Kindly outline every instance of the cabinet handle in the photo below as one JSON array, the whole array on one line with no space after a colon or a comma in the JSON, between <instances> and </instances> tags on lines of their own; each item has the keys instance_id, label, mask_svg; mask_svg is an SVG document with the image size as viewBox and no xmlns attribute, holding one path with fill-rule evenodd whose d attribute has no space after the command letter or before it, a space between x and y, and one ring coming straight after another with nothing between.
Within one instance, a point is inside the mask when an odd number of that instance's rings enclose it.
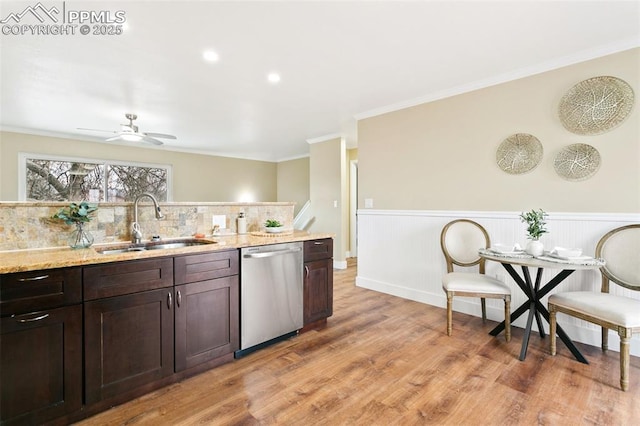
<instances>
[{"instance_id":1,"label":"cabinet handle","mask_svg":"<svg viewBox=\"0 0 640 426\"><path fill-rule=\"evenodd\" d=\"M172 299L171 292L168 293L167 303L168 309L171 309L172 305Z\"/></svg>"},{"instance_id":2,"label":"cabinet handle","mask_svg":"<svg viewBox=\"0 0 640 426\"><path fill-rule=\"evenodd\" d=\"M299 252L302 250L296 247L297 248L293 248L282 250L275 250L266 252L262 252L248 253L244 255L244 258L264 258L282 255Z\"/></svg>"},{"instance_id":3,"label":"cabinet handle","mask_svg":"<svg viewBox=\"0 0 640 426\"><path fill-rule=\"evenodd\" d=\"M324 242L314 242L314 245L324 245Z\"/></svg>"},{"instance_id":4,"label":"cabinet handle","mask_svg":"<svg viewBox=\"0 0 640 426\"><path fill-rule=\"evenodd\" d=\"M18 322L23 323L33 322L42 320L48 317L50 315L48 314L44 314L33 318L25 319L18 319Z\"/></svg>"},{"instance_id":5,"label":"cabinet handle","mask_svg":"<svg viewBox=\"0 0 640 426\"><path fill-rule=\"evenodd\" d=\"M176 301L177 307L179 307L181 306L182 298L181 293L182 292L178 291Z\"/></svg>"},{"instance_id":6,"label":"cabinet handle","mask_svg":"<svg viewBox=\"0 0 640 426\"><path fill-rule=\"evenodd\" d=\"M49 278L49 275L43 275L34 277L26 278L20 278L16 281L23 282L36 281L45 279Z\"/></svg>"},{"instance_id":7,"label":"cabinet handle","mask_svg":"<svg viewBox=\"0 0 640 426\"><path fill-rule=\"evenodd\" d=\"M306 278L307 277L308 279L309 275L309 270L308 266L304 266Z\"/></svg>"}]
</instances>

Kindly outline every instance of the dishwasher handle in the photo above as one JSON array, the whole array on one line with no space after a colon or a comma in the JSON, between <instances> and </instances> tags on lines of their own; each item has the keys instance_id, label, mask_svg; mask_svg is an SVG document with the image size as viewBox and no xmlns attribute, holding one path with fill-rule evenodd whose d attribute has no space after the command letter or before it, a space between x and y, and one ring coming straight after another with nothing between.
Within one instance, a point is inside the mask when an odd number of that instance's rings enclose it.
<instances>
[{"instance_id":1,"label":"dishwasher handle","mask_svg":"<svg viewBox=\"0 0 640 426\"><path fill-rule=\"evenodd\" d=\"M283 250L279 250L263 252L257 252L244 254L243 258L264 258L278 256L302 251L302 249L298 247L292 248Z\"/></svg>"}]
</instances>

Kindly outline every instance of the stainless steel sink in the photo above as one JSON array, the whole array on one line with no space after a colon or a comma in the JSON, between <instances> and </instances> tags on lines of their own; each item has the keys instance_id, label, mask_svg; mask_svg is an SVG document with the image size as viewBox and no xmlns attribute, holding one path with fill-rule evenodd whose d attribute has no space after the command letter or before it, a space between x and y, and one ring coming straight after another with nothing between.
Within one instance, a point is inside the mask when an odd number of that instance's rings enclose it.
<instances>
[{"instance_id":1,"label":"stainless steel sink","mask_svg":"<svg viewBox=\"0 0 640 426\"><path fill-rule=\"evenodd\" d=\"M117 254L140 251L173 249L180 248L212 244L217 243L214 241L196 239L190 239L188 240L181 240L177 241L173 240L159 241L154 241L142 244L130 244L123 247L121 246L105 248L97 248L96 251L102 254Z\"/></svg>"},{"instance_id":2,"label":"stainless steel sink","mask_svg":"<svg viewBox=\"0 0 640 426\"><path fill-rule=\"evenodd\" d=\"M146 250L159 250L168 249L181 248L185 247L203 245L208 244L208 242L198 242L193 241L189 242L177 242L169 243L153 244L146 246Z\"/></svg>"}]
</instances>

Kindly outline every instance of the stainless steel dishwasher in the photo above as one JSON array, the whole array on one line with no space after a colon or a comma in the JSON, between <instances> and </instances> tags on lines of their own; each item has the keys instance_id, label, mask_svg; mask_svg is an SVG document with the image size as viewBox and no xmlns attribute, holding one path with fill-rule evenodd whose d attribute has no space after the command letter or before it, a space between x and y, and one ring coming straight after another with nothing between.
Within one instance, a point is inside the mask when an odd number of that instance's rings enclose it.
<instances>
[{"instance_id":1,"label":"stainless steel dishwasher","mask_svg":"<svg viewBox=\"0 0 640 426\"><path fill-rule=\"evenodd\" d=\"M303 327L303 242L296 242L244 248L241 249L240 300L241 315L240 330L240 350L235 352L236 358L280 340L290 337Z\"/></svg>"}]
</instances>

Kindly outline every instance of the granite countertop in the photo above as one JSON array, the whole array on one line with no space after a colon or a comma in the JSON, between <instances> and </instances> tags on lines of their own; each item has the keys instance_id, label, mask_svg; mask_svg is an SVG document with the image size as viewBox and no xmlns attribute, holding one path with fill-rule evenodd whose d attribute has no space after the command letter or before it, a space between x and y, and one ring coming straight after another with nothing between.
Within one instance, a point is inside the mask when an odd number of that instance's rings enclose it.
<instances>
[{"instance_id":1,"label":"granite countertop","mask_svg":"<svg viewBox=\"0 0 640 426\"><path fill-rule=\"evenodd\" d=\"M334 238L334 234L322 233L309 233L305 231L294 231L296 232L273 236L264 236L251 234L218 236L204 238L201 240L215 243L170 249L127 252L114 254L101 254L97 250L113 248L128 244L122 241L116 243L98 244L86 249L72 249L68 247L0 251L0 274L45 269L106 263L121 261L187 254L193 254L255 246L329 238ZM172 242L179 241L179 238L171 238Z\"/></svg>"}]
</instances>

